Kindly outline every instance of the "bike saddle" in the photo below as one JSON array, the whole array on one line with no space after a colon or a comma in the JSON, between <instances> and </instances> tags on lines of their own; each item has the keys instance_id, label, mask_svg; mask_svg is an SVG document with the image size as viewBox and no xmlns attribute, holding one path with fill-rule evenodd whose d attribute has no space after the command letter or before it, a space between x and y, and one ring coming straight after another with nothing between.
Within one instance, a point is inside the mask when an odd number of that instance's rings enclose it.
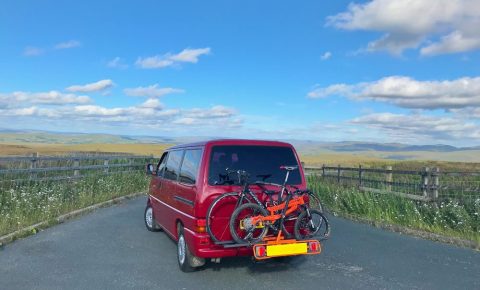
<instances>
[{"instance_id":1,"label":"bike saddle","mask_svg":"<svg viewBox=\"0 0 480 290\"><path fill-rule=\"evenodd\" d=\"M297 170L298 168L298 166L280 166L280 169L283 169L289 171Z\"/></svg>"}]
</instances>

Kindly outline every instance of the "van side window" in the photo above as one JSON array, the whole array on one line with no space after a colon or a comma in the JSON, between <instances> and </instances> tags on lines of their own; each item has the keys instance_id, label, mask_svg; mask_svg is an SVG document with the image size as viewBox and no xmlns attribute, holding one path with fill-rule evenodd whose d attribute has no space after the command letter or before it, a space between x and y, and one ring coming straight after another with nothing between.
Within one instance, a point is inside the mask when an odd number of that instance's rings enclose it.
<instances>
[{"instance_id":1,"label":"van side window","mask_svg":"<svg viewBox=\"0 0 480 290\"><path fill-rule=\"evenodd\" d=\"M188 184L195 184L198 172L202 154L202 149L191 149L186 151L182 164L180 172L180 182Z\"/></svg>"},{"instance_id":2,"label":"van side window","mask_svg":"<svg viewBox=\"0 0 480 290\"><path fill-rule=\"evenodd\" d=\"M164 178L172 180L177 180L178 176L179 176L180 164L181 163L184 152L183 150L179 150L175 151L171 151L169 152L167 161L165 169Z\"/></svg>"},{"instance_id":3,"label":"van side window","mask_svg":"<svg viewBox=\"0 0 480 290\"><path fill-rule=\"evenodd\" d=\"M157 176L159 176L163 177L166 163L167 162L167 158L168 152L164 152L158 164L157 169Z\"/></svg>"}]
</instances>

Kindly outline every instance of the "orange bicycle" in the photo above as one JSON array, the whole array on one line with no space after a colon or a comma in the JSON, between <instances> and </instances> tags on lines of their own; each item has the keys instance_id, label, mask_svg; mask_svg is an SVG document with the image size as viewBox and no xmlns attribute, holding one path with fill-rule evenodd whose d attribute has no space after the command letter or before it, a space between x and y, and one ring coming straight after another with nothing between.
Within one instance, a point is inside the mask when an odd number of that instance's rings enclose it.
<instances>
[{"instance_id":1,"label":"orange bicycle","mask_svg":"<svg viewBox=\"0 0 480 290\"><path fill-rule=\"evenodd\" d=\"M281 239L282 232L285 228L285 217L297 213L299 213L294 226L294 235L296 240L305 240L317 236L321 239L327 239L330 233L329 223L325 216L319 211L315 209L311 209L305 201L308 191L296 190L292 192L285 189L287 195L285 201L277 205L267 207L266 209L254 203L249 203L242 205L235 210L231 216L229 226L233 238L237 243L244 244L252 244L264 239L269 229L273 229L273 234L277 236L277 240ZM297 169L296 167L288 167L282 167L287 170L287 176L290 171Z\"/></svg>"}]
</instances>

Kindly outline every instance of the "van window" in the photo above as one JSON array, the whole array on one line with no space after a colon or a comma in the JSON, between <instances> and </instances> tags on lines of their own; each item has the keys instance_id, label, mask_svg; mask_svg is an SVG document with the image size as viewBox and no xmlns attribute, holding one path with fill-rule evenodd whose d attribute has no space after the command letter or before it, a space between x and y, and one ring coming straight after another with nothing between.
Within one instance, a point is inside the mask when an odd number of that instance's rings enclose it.
<instances>
[{"instance_id":1,"label":"van window","mask_svg":"<svg viewBox=\"0 0 480 290\"><path fill-rule=\"evenodd\" d=\"M194 149L190 150L186 150L184 158L182 164L180 172L180 182L188 184L195 184L198 171L200 163L202 153L202 149Z\"/></svg>"},{"instance_id":2,"label":"van window","mask_svg":"<svg viewBox=\"0 0 480 290\"><path fill-rule=\"evenodd\" d=\"M216 185L237 184L238 182L234 176L226 177L227 170L245 170L250 174L249 182L262 181L280 184L283 184L287 171L279 169L281 165L294 166L298 165L295 155L290 147L268 146L213 146L209 162L209 185ZM291 171L287 184L293 185L301 183L301 176L299 170Z\"/></svg>"},{"instance_id":3,"label":"van window","mask_svg":"<svg viewBox=\"0 0 480 290\"><path fill-rule=\"evenodd\" d=\"M164 178L172 180L177 180L178 174L179 176L180 163L181 163L184 151L182 150L179 150L175 151L171 151L168 153L168 157L165 169Z\"/></svg>"},{"instance_id":4,"label":"van window","mask_svg":"<svg viewBox=\"0 0 480 290\"><path fill-rule=\"evenodd\" d=\"M166 163L167 159L167 152L165 152L162 156L157 167L157 176L159 176L163 177Z\"/></svg>"}]
</instances>

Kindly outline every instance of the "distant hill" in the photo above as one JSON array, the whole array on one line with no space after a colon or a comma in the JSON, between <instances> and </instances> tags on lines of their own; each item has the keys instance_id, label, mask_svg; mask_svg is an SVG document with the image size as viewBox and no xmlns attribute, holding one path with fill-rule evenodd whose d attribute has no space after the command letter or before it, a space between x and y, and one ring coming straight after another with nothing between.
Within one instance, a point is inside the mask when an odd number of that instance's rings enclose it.
<instances>
[{"instance_id":1,"label":"distant hill","mask_svg":"<svg viewBox=\"0 0 480 290\"><path fill-rule=\"evenodd\" d=\"M353 141L333 142L324 142L308 140L283 140L294 145L298 152L304 157L308 156L320 164L328 159L334 162L345 160L425 160L472 162L480 162L480 146L472 147L458 147L442 144L428 145L415 145L396 143L357 142ZM169 145L193 142L202 140L215 139L215 137L204 137L194 136L176 137L154 136L134 136L105 134L65 133L29 130L0 130L0 144L12 144L16 146L30 146L45 144L71 145L92 144L154 144ZM117 148L111 146L107 148Z\"/></svg>"}]
</instances>

